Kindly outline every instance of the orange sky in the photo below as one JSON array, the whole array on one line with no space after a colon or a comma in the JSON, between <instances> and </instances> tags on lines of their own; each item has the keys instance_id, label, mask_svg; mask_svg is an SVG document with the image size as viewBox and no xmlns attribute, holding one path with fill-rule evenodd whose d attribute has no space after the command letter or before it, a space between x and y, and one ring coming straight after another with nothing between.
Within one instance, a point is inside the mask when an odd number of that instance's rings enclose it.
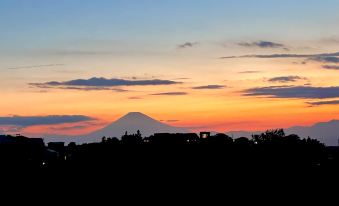
<instances>
[{"instance_id":1,"label":"orange sky","mask_svg":"<svg viewBox=\"0 0 339 206\"><path fill-rule=\"evenodd\" d=\"M210 67L206 67L206 75L188 73L184 75L172 74L169 79L178 79L184 77L189 79L178 80L183 84L164 86L125 86L120 88L128 90L127 92L105 91L83 91L54 88L50 89L32 88L26 84L35 80L29 80L24 84L19 84L14 88L3 89L2 94L1 109L1 116L19 115L24 116L65 115L79 114L89 116L97 119L96 124L74 129L68 127L79 125L83 123L67 124L52 126L35 126L22 129L26 133L84 134L104 126L131 111L140 111L158 120L177 120L167 123L172 125L190 128L194 131L207 130L215 131L258 130L299 125L310 125L314 123L338 118L338 105L330 105L310 107L307 103L313 99L274 98L255 96L243 96L245 90L249 88L262 87L278 85L299 85L312 84L312 86L326 87L338 84L337 71L324 71L318 63L310 63L306 65L295 65L292 60L280 61L248 59L230 60L232 61L214 59ZM267 82L269 78L280 76L290 76L292 70L294 75L306 77L296 82L278 83ZM213 84L224 85L224 88L212 90L196 90L192 87ZM151 94L164 92L184 92L188 95L177 96L173 95L155 96ZM253 70L260 70L260 73L246 74L239 74L239 72L248 70L249 64ZM195 69L194 65L185 69L189 71ZM161 79L161 74L157 73L155 77ZM71 78L59 78L68 81ZM54 80L49 77L44 81ZM151 77L137 77L139 78L146 79Z\"/></svg>"},{"instance_id":2,"label":"orange sky","mask_svg":"<svg viewBox=\"0 0 339 206\"><path fill-rule=\"evenodd\" d=\"M61 0L52 5L41 0L36 0L34 4L30 2L13 0L0 3L0 22L4 29L0 36L0 133L48 134L82 134L103 127L129 112L138 111L169 124L190 128L194 131L207 130L223 132L233 130L259 130L312 124L339 118L339 26L338 1L323 2L304 0L268 1L213 1L179 0L152 2L141 0L133 3L121 0L111 1L71 1ZM51 115L82 115L88 117L91 121L53 120L55 124L41 125L41 121ZM28 117L36 121L26 123ZM80 84L73 81L82 79Z\"/></svg>"}]
</instances>

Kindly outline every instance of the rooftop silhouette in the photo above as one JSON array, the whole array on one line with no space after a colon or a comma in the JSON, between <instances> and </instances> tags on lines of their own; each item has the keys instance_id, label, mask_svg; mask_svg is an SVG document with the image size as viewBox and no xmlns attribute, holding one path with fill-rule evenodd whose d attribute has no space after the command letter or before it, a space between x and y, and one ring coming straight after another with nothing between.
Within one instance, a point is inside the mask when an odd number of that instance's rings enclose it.
<instances>
[{"instance_id":1,"label":"rooftop silhouette","mask_svg":"<svg viewBox=\"0 0 339 206\"><path fill-rule=\"evenodd\" d=\"M338 154L339 150L337 147L327 147L317 140L309 138L302 139L296 135L286 135L282 129L277 130L271 130L259 135L255 135L250 139L243 137L234 139L225 134L221 134L212 135L208 132L203 132L199 135L194 133L157 133L150 136L143 137L139 129L136 133L129 133L127 132L119 138L105 135L99 143L94 143L78 145L71 143L67 145L63 142L56 142L45 145L42 139L32 139L21 136L0 136L1 158L3 162L9 165L21 163L40 169L53 168L57 165L65 166L65 163L71 167L80 163L84 166L89 166L94 163L105 167L109 167L115 164L117 159L123 161L133 162L130 158L134 159L136 153L138 161L145 162L154 161L158 158L165 158L179 163L189 156L192 162L201 163L203 154L205 160L213 162L217 160L222 164L232 164L245 163L246 166L276 166L284 168L294 167L317 168L327 168L328 165L335 167L339 166Z\"/></svg>"}]
</instances>

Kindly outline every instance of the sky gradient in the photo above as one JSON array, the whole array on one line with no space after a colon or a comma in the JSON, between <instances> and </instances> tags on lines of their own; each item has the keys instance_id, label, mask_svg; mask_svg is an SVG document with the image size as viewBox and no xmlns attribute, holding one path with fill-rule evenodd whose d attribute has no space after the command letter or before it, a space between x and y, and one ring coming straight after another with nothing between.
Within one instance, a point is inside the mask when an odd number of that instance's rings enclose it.
<instances>
[{"instance_id":1,"label":"sky gradient","mask_svg":"<svg viewBox=\"0 0 339 206\"><path fill-rule=\"evenodd\" d=\"M287 0L283 1L257 0L98 0L0 0L0 89L1 93L0 108L0 133L49 134L81 134L100 128L129 112L136 111L141 112L172 125L190 128L195 131L208 130L225 132L231 130L259 130L310 124L339 118L339 0Z\"/></svg>"}]
</instances>

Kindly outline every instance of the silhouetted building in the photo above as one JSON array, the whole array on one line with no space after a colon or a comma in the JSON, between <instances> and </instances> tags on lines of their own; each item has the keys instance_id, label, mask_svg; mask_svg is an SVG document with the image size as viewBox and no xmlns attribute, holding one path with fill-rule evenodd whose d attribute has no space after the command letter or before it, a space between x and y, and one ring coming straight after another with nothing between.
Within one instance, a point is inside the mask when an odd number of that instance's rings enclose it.
<instances>
[{"instance_id":1,"label":"silhouetted building","mask_svg":"<svg viewBox=\"0 0 339 206\"><path fill-rule=\"evenodd\" d=\"M232 144L234 142L232 138L225 134L221 133L217 134L213 136L209 136L207 139L209 143L217 144L221 145L228 144Z\"/></svg>"},{"instance_id":2,"label":"silhouetted building","mask_svg":"<svg viewBox=\"0 0 339 206\"><path fill-rule=\"evenodd\" d=\"M59 152L64 151L65 145L65 143L63 142L51 142L49 143L48 144L48 148L55 151Z\"/></svg>"},{"instance_id":3,"label":"silhouetted building","mask_svg":"<svg viewBox=\"0 0 339 206\"><path fill-rule=\"evenodd\" d=\"M44 147L44 142L42 138L28 138L27 142L29 143L27 144L35 145L39 146Z\"/></svg>"},{"instance_id":4,"label":"silhouetted building","mask_svg":"<svg viewBox=\"0 0 339 206\"><path fill-rule=\"evenodd\" d=\"M147 140L148 142L158 144L184 144L198 142L199 138L197 134L193 133L188 133L184 134L180 133L175 134L167 133L156 133Z\"/></svg>"},{"instance_id":5,"label":"silhouetted building","mask_svg":"<svg viewBox=\"0 0 339 206\"><path fill-rule=\"evenodd\" d=\"M200 132L200 138L202 139L206 139L210 137L211 135L211 133L209 132Z\"/></svg>"}]
</instances>

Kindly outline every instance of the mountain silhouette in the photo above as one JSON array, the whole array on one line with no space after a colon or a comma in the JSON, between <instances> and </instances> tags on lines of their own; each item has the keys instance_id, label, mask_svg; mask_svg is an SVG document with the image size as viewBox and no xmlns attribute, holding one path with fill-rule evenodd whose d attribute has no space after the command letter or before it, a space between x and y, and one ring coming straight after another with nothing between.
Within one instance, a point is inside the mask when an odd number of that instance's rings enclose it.
<instances>
[{"instance_id":1,"label":"mountain silhouette","mask_svg":"<svg viewBox=\"0 0 339 206\"><path fill-rule=\"evenodd\" d=\"M293 127L286 130L287 135L288 134L296 134L300 136L301 137L309 137L317 139L321 142L324 143L329 146L336 146L338 145L339 133L339 120L331 120L333 121L317 123L310 127Z\"/></svg>"},{"instance_id":2,"label":"mountain silhouette","mask_svg":"<svg viewBox=\"0 0 339 206\"><path fill-rule=\"evenodd\" d=\"M79 144L86 143L100 142L104 136L107 137L114 137L121 138L127 131L129 135L130 134L134 134L139 130L144 137L150 136L156 133L187 133L191 132L187 129L178 127L174 127L163 123L152 118L142 113L138 112L130 112L116 121L101 129L88 134L76 137L64 138L47 138L45 142L53 141L51 142L60 141L68 143L71 142L75 142Z\"/></svg>"},{"instance_id":3,"label":"mountain silhouette","mask_svg":"<svg viewBox=\"0 0 339 206\"><path fill-rule=\"evenodd\" d=\"M45 135L45 142L59 142L59 141L67 143L71 142L75 142L79 144L85 143L100 142L102 137L115 137L120 138L126 131L130 134L136 133L139 130L144 137L150 136L156 133L187 133L191 132L190 130L185 128L175 127L165 124L139 112L130 112L116 121L101 129L88 134L75 137L52 135ZM285 129L286 135L295 134L303 138L312 137L310 138L316 139L328 146L337 146L339 137L339 120L331 120L333 121L317 123L310 127L304 126L297 126ZM259 134L265 131L231 131L225 133L233 138L246 137L250 138L254 134Z\"/></svg>"},{"instance_id":4,"label":"mountain silhouette","mask_svg":"<svg viewBox=\"0 0 339 206\"><path fill-rule=\"evenodd\" d=\"M285 129L285 131L287 135L291 134L295 134L303 138L307 138L310 137L314 139L316 139L325 144L328 146L336 146L338 145L339 133L339 120L334 120L327 122L323 122L317 123L312 126L297 126ZM257 131L253 132L247 131L234 131L225 133L236 138L239 137L251 137L253 133L254 134L259 134L263 132L264 131Z\"/></svg>"}]
</instances>

